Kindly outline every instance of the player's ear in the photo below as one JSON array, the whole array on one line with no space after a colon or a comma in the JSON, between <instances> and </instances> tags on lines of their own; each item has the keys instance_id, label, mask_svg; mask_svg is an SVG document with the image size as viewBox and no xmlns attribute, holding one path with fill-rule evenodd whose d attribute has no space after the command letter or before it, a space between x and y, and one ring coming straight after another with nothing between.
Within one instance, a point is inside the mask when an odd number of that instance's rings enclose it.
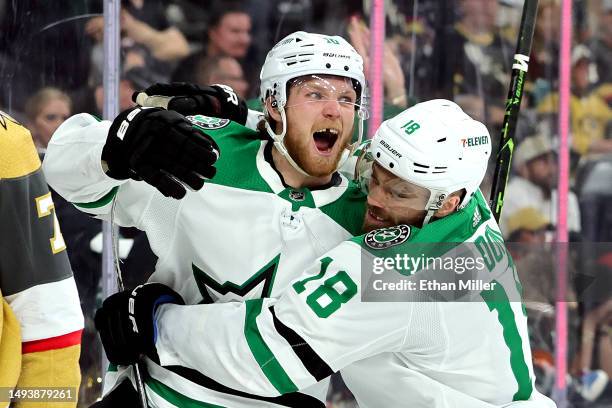
<instances>
[{"instance_id":1,"label":"player's ear","mask_svg":"<svg viewBox=\"0 0 612 408\"><path fill-rule=\"evenodd\" d=\"M280 114L277 107L276 106L276 102L271 96L267 98L266 97L265 105L266 103L266 108L269 115L274 121L279 122L280 122L281 118Z\"/></svg>"},{"instance_id":2,"label":"player's ear","mask_svg":"<svg viewBox=\"0 0 612 408\"><path fill-rule=\"evenodd\" d=\"M436 211L435 216L439 218L445 217L456 210L462 198L458 195L452 194L445 200L440 208Z\"/></svg>"}]
</instances>

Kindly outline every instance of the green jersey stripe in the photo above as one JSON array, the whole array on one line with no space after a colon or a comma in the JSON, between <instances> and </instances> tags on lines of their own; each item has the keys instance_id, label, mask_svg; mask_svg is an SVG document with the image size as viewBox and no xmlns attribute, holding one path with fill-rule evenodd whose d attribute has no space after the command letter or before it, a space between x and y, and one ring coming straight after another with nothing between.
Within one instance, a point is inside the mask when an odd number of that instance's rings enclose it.
<instances>
[{"instance_id":1,"label":"green jersey stripe","mask_svg":"<svg viewBox=\"0 0 612 408\"><path fill-rule=\"evenodd\" d=\"M193 399L182 394L153 378L148 378L146 381L146 386L162 398L177 407L194 408L226 408L219 405L204 402Z\"/></svg>"},{"instance_id":2,"label":"green jersey stripe","mask_svg":"<svg viewBox=\"0 0 612 408\"><path fill-rule=\"evenodd\" d=\"M521 401L528 400L533 391L532 380L526 363L522 345L522 340L516 324L516 320L508 298L501 284L493 279L495 284L491 290L482 291L481 295L485 301L490 311L497 310L498 314L498 320L502 326L504 340L510 351L510 360L511 368L518 385L518 389L513 397L513 401Z\"/></svg>"},{"instance_id":3,"label":"green jersey stripe","mask_svg":"<svg viewBox=\"0 0 612 408\"><path fill-rule=\"evenodd\" d=\"M118 190L119 186L115 186L108 193L98 200L90 203L73 203L75 206L88 209L102 207L110 203L115 196Z\"/></svg>"},{"instance_id":4,"label":"green jersey stripe","mask_svg":"<svg viewBox=\"0 0 612 408\"><path fill-rule=\"evenodd\" d=\"M282 394L289 392L294 392L298 390L297 386L294 384L263 339L257 325L256 318L261 314L263 299L246 300L246 311L244 333L249 347L254 357L262 370L272 385Z\"/></svg>"}]
</instances>

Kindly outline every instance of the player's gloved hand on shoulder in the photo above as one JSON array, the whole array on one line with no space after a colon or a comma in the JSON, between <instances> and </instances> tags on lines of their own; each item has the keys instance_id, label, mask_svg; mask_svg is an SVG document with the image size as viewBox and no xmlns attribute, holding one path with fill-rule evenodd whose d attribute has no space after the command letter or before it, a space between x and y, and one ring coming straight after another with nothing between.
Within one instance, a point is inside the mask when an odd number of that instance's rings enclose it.
<instances>
[{"instance_id":1,"label":"player's gloved hand on shoulder","mask_svg":"<svg viewBox=\"0 0 612 408\"><path fill-rule=\"evenodd\" d=\"M128 179L143 180L157 188L164 195L179 199L186 194L185 185L194 190L202 188L205 179L211 179L217 171L213 166L220 154L219 149L214 140L179 113L158 108L148 108L136 107L121 112L115 119L110 127L105 145L102 152L102 159L108 168L106 175L116 179Z\"/></svg>"},{"instance_id":2,"label":"player's gloved hand on shoulder","mask_svg":"<svg viewBox=\"0 0 612 408\"><path fill-rule=\"evenodd\" d=\"M245 101L237 95L230 86L218 84L200 87L194 84L179 82L167 84L155 84L142 91L133 93L132 100L142 106L162 107L170 110L174 110L184 115L193 115L200 114L213 117L228 119L244 125L247 119L248 109Z\"/></svg>"},{"instance_id":3,"label":"player's gloved hand on shoulder","mask_svg":"<svg viewBox=\"0 0 612 408\"><path fill-rule=\"evenodd\" d=\"M158 283L148 283L131 290L119 292L107 298L100 309L96 313L94 320L95 326L98 331L108 359L111 363L121 365L129 365L137 362L143 353L154 361L160 362L155 346L157 331L154 319L156 308L163 304L170 303L183 305L184 302L180 295L165 285Z\"/></svg>"}]
</instances>

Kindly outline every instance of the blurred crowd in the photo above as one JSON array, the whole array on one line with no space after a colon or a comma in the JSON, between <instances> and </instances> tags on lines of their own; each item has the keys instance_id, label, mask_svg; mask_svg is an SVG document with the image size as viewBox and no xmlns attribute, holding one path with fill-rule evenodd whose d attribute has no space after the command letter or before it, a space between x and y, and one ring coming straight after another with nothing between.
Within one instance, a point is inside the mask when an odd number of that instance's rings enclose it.
<instances>
[{"instance_id":1,"label":"blurred crowd","mask_svg":"<svg viewBox=\"0 0 612 408\"><path fill-rule=\"evenodd\" d=\"M558 141L560 0L540 0L528 75L516 136L517 143L500 225L511 247L524 288L526 304L531 320L533 346L540 387L550 394L554 375L554 305L557 300L566 301L570 311L570 368L576 406L593 406L610 397L612 370L612 247L603 243L612 242L612 91L612 0L574 0L569 137L570 159L567 226L572 244L568 247L554 246L557 217ZM229 85L254 108L258 107L259 71L268 50L281 37L298 30L345 36L363 56L367 66L371 44L368 26L372 1L274 0L267 1L181 0L123 0L121 12L121 68L119 110L132 106L131 94L156 82L184 81L203 85L220 83ZM387 117L417 102L438 97L455 100L466 112L488 125L495 145L501 130L522 5L521 0L386 0L386 40L384 46L384 112ZM22 0L18 2L0 1L0 74L4 85L0 91L0 107L29 126L41 157L54 130L73 113L86 112L103 116L104 22L101 0L86 0L69 2ZM85 406L99 390L100 353L90 319L100 300L101 225L53 194L86 316L90 317L83 349L83 388L81 400ZM128 288L144 281L156 262L143 232L122 228L119 249ZM568 290L561 300L555 291L557 250L569 251ZM330 406L353 406L339 378L330 394ZM488 196L492 177L488 176L481 189Z\"/></svg>"}]
</instances>

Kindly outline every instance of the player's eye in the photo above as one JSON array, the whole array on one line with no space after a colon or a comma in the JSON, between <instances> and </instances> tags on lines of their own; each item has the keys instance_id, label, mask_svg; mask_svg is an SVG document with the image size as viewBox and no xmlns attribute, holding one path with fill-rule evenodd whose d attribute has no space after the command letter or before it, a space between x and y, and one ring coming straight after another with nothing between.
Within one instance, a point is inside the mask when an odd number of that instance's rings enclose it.
<instances>
[{"instance_id":1,"label":"player's eye","mask_svg":"<svg viewBox=\"0 0 612 408\"><path fill-rule=\"evenodd\" d=\"M309 92L306 96L309 98L317 100L321 100L323 97L321 93L320 92L312 91L314 92Z\"/></svg>"},{"instance_id":2,"label":"player's eye","mask_svg":"<svg viewBox=\"0 0 612 408\"><path fill-rule=\"evenodd\" d=\"M355 102L353 98L349 96L342 96L339 100L340 103L344 105L351 105L355 104Z\"/></svg>"},{"instance_id":3,"label":"player's eye","mask_svg":"<svg viewBox=\"0 0 612 408\"><path fill-rule=\"evenodd\" d=\"M394 194L397 198L402 199L407 199L414 198L414 194L406 193L396 193Z\"/></svg>"}]
</instances>

